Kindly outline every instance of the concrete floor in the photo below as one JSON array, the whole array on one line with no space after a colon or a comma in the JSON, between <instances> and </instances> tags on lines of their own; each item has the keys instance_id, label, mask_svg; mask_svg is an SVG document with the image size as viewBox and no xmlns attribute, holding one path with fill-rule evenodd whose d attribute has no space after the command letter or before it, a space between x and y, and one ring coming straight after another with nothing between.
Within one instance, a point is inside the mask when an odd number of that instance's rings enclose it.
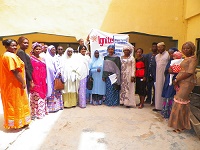
<instances>
[{"instance_id":1,"label":"concrete floor","mask_svg":"<svg viewBox=\"0 0 200 150\"><path fill-rule=\"evenodd\" d=\"M65 109L56 113L52 113L40 120L35 120L30 124L29 128L16 130L5 130L3 127L3 113L1 103L0 104L0 150L8 149L9 150L147 150L145 149L152 150L200 150L200 141L193 130L182 132L184 133L179 134L172 132L172 129L167 126L167 121L162 118L159 113L152 111L152 107L150 105L146 105L142 110L135 108L126 108L121 106L115 107L108 107L104 105L96 106L89 105L84 110L78 107L69 109Z\"/></svg>"}]
</instances>

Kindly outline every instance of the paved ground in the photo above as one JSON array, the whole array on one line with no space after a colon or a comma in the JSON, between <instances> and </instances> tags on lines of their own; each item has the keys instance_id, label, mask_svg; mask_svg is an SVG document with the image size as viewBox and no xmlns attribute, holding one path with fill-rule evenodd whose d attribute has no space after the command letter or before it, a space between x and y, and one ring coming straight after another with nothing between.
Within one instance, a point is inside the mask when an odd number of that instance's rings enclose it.
<instances>
[{"instance_id":1,"label":"paved ground","mask_svg":"<svg viewBox=\"0 0 200 150\"><path fill-rule=\"evenodd\" d=\"M145 149L152 150L200 150L200 141L196 136L193 130L184 132L180 134L174 133L171 128L167 127L167 121L162 118L159 113L153 112L151 107L147 105L141 110L136 108L112 107L108 107L104 105L100 106L95 106L89 105L84 110L78 107L69 109L65 109L56 113L51 113L43 119L33 121L28 128L20 130L5 130L3 127L3 113L0 101L0 150L8 149L9 150L75 150L147 150Z\"/></svg>"}]
</instances>

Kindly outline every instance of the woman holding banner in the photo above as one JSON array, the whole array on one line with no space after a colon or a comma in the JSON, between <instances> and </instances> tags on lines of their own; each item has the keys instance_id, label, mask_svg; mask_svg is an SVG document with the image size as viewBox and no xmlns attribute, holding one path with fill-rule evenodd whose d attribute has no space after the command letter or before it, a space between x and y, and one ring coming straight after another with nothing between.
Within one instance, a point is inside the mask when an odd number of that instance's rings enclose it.
<instances>
[{"instance_id":1,"label":"woman holding banner","mask_svg":"<svg viewBox=\"0 0 200 150\"><path fill-rule=\"evenodd\" d=\"M104 57L104 68L102 78L102 80L106 82L106 92L105 96L106 96L105 100L105 104L108 106L115 106L119 105L119 99L120 83L120 79L121 63L120 59L117 55L113 54L115 53L115 46L113 45L109 45L107 49L108 53L108 55ZM116 82L115 80L116 78Z\"/></svg>"}]
</instances>

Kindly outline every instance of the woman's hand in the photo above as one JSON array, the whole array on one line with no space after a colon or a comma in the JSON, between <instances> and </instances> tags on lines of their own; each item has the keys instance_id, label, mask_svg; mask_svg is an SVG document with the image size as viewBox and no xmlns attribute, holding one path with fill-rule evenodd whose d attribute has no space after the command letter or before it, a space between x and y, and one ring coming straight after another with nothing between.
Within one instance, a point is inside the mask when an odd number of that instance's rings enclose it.
<instances>
[{"instance_id":1,"label":"woman's hand","mask_svg":"<svg viewBox=\"0 0 200 150\"><path fill-rule=\"evenodd\" d=\"M176 86L178 85L178 83L177 79L176 79L172 81L173 85Z\"/></svg>"},{"instance_id":2,"label":"woman's hand","mask_svg":"<svg viewBox=\"0 0 200 150\"><path fill-rule=\"evenodd\" d=\"M103 79L101 80L105 82L105 78L101 78Z\"/></svg>"},{"instance_id":3,"label":"woman's hand","mask_svg":"<svg viewBox=\"0 0 200 150\"><path fill-rule=\"evenodd\" d=\"M135 82L135 77L131 77L131 82Z\"/></svg>"},{"instance_id":4,"label":"woman's hand","mask_svg":"<svg viewBox=\"0 0 200 150\"><path fill-rule=\"evenodd\" d=\"M97 72L101 72L101 69L99 68L98 67Z\"/></svg>"},{"instance_id":5,"label":"woman's hand","mask_svg":"<svg viewBox=\"0 0 200 150\"><path fill-rule=\"evenodd\" d=\"M143 81L146 81L146 77L143 77Z\"/></svg>"},{"instance_id":6,"label":"woman's hand","mask_svg":"<svg viewBox=\"0 0 200 150\"><path fill-rule=\"evenodd\" d=\"M35 85L34 85L33 81L30 81L30 88L34 88Z\"/></svg>"},{"instance_id":7,"label":"woman's hand","mask_svg":"<svg viewBox=\"0 0 200 150\"><path fill-rule=\"evenodd\" d=\"M61 77L61 73L59 73L59 77Z\"/></svg>"},{"instance_id":8,"label":"woman's hand","mask_svg":"<svg viewBox=\"0 0 200 150\"><path fill-rule=\"evenodd\" d=\"M169 68L168 71L170 74L173 74L173 72L172 68Z\"/></svg>"},{"instance_id":9,"label":"woman's hand","mask_svg":"<svg viewBox=\"0 0 200 150\"><path fill-rule=\"evenodd\" d=\"M22 89L25 89L26 87L26 85L23 81L22 85Z\"/></svg>"}]
</instances>

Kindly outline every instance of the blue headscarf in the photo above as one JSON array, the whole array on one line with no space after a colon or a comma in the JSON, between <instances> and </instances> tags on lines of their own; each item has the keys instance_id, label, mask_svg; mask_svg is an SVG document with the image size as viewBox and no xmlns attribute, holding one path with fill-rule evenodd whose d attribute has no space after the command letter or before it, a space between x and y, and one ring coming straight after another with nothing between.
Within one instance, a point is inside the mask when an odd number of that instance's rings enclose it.
<instances>
[{"instance_id":1,"label":"blue headscarf","mask_svg":"<svg viewBox=\"0 0 200 150\"><path fill-rule=\"evenodd\" d=\"M104 59L100 56L100 53L98 58L97 59L94 55L92 58L92 60L90 64L90 69L96 69L100 67L103 67L103 63ZM96 50L95 51L93 55L95 54L95 52L99 52L100 51Z\"/></svg>"},{"instance_id":2,"label":"blue headscarf","mask_svg":"<svg viewBox=\"0 0 200 150\"><path fill-rule=\"evenodd\" d=\"M114 49L115 52L115 46L113 45L109 45L107 48L107 50L110 48Z\"/></svg>"}]
</instances>

